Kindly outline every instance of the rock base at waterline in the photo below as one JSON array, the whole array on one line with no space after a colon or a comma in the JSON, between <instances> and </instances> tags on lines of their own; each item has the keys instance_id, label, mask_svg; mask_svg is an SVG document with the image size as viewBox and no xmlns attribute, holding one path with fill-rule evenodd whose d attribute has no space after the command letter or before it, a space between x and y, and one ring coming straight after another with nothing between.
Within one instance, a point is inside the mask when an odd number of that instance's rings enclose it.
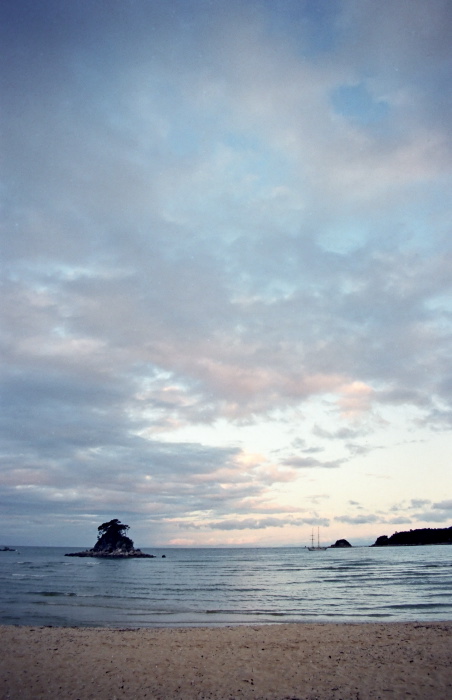
<instances>
[{"instance_id":1,"label":"rock base at waterline","mask_svg":"<svg viewBox=\"0 0 452 700\"><path fill-rule=\"evenodd\" d=\"M138 549L127 551L115 550L110 552L102 551L96 551L92 549L79 552L65 554L65 556L78 557L112 558L116 559L121 558L155 558L155 555L147 554Z\"/></svg>"}]
</instances>

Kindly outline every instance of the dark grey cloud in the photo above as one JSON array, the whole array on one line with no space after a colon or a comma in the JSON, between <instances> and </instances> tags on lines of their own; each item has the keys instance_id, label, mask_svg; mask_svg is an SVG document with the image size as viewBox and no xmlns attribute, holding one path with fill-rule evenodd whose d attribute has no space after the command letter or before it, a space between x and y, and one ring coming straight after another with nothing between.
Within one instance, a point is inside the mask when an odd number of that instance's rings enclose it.
<instances>
[{"instance_id":1,"label":"dark grey cloud","mask_svg":"<svg viewBox=\"0 0 452 700\"><path fill-rule=\"evenodd\" d=\"M432 523L434 527L435 527L448 526L451 517L450 510L447 512L443 512L423 510L415 514L416 522Z\"/></svg>"},{"instance_id":2,"label":"dark grey cloud","mask_svg":"<svg viewBox=\"0 0 452 700\"><path fill-rule=\"evenodd\" d=\"M427 499L412 499L411 502L410 507L416 509L422 508L424 506L430 505L430 501Z\"/></svg>"},{"instance_id":3,"label":"dark grey cloud","mask_svg":"<svg viewBox=\"0 0 452 700\"><path fill-rule=\"evenodd\" d=\"M321 460L311 457L292 456L282 460L282 464L299 469L319 468L334 469L340 467L344 460Z\"/></svg>"},{"instance_id":4,"label":"dark grey cloud","mask_svg":"<svg viewBox=\"0 0 452 700\"><path fill-rule=\"evenodd\" d=\"M445 500L438 502L432 504L432 508L435 509L446 511L451 511L452 509L452 499L448 499L450 500Z\"/></svg>"},{"instance_id":5,"label":"dark grey cloud","mask_svg":"<svg viewBox=\"0 0 452 700\"><path fill-rule=\"evenodd\" d=\"M374 514L367 514L363 513L363 514L353 516L345 515L339 516L335 516L336 521L348 524L356 525L372 523L378 523L382 521L381 517Z\"/></svg>"},{"instance_id":6,"label":"dark grey cloud","mask_svg":"<svg viewBox=\"0 0 452 700\"><path fill-rule=\"evenodd\" d=\"M313 429L313 434L323 439L340 440L352 440L366 434L367 432L366 428L361 426L359 427L342 427L333 431L327 430L317 425Z\"/></svg>"}]
</instances>

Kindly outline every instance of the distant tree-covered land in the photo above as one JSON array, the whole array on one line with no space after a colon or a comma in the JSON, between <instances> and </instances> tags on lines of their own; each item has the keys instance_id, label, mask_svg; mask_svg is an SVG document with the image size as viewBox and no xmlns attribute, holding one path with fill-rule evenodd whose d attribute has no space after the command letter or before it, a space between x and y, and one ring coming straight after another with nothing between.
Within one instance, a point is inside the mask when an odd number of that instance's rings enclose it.
<instances>
[{"instance_id":1,"label":"distant tree-covered land","mask_svg":"<svg viewBox=\"0 0 452 700\"><path fill-rule=\"evenodd\" d=\"M383 546L412 546L438 544L452 544L452 527L446 528L428 528L399 532L395 533L389 537L385 535L378 537L376 541L372 546L378 547Z\"/></svg>"}]
</instances>

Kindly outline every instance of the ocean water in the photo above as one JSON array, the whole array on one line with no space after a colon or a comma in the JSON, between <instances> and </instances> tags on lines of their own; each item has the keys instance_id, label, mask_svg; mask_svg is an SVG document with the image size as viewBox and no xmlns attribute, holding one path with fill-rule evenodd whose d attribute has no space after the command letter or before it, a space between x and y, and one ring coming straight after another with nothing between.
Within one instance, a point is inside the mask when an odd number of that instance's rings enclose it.
<instances>
[{"instance_id":1,"label":"ocean water","mask_svg":"<svg viewBox=\"0 0 452 700\"><path fill-rule=\"evenodd\" d=\"M452 545L419 547L330 549L323 552L311 552L303 548L209 549L142 549L156 555L155 559L116 560L64 557L69 548L20 547L18 552L0 552L0 624L71 626L105 626L117 628L180 626L206 626L300 622L439 621L452 620Z\"/></svg>"}]
</instances>

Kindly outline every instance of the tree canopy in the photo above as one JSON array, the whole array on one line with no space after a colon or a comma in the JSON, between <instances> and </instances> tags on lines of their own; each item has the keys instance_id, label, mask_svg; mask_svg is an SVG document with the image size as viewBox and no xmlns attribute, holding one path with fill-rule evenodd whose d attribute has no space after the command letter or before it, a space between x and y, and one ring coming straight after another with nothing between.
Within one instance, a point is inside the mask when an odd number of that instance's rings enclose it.
<instances>
[{"instance_id":1,"label":"tree canopy","mask_svg":"<svg viewBox=\"0 0 452 700\"><path fill-rule=\"evenodd\" d=\"M131 551L134 549L132 540L124 534L129 528L129 526L121 523L118 519L114 519L104 523L98 527L98 539L94 547L94 551L111 552L116 550Z\"/></svg>"},{"instance_id":2,"label":"tree canopy","mask_svg":"<svg viewBox=\"0 0 452 700\"><path fill-rule=\"evenodd\" d=\"M103 523L98 528L98 538L99 538L106 534L111 535L120 536L124 535L127 530L129 530L129 526L120 522L119 519L112 519L111 521Z\"/></svg>"}]
</instances>

